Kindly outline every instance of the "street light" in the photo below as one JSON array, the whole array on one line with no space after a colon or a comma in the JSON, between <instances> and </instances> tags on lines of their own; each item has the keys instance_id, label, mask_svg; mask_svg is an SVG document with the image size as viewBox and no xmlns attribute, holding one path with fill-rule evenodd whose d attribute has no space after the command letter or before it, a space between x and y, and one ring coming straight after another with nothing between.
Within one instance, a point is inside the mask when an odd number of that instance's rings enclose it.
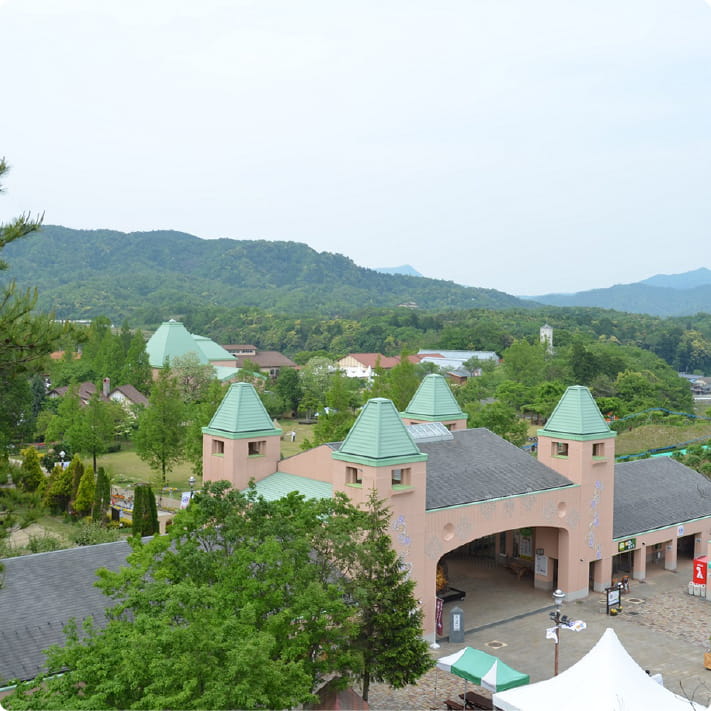
<instances>
[{"instance_id":1,"label":"street light","mask_svg":"<svg viewBox=\"0 0 711 711\"><path fill-rule=\"evenodd\" d=\"M561 615L561 606L566 594L560 589L556 589L553 593L553 599L556 607L555 611L550 612L550 618L555 622L555 645L554 668L554 676L558 676L559 666L559 653L560 631L561 625L568 626L571 621L566 615Z\"/></svg>"},{"instance_id":2,"label":"street light","mask_svg":"<svg viewBox=\"0 0 711 711\"><path fill-rule=\"evenodd\" d=\"M64 459L66 455L65 451L63 450L62 450L58 453L59 455L62 469L63 467L64 469Z\"/></svg>"},{"instance_id":3,"label":"street light","mask_svg":"<svg viewBox=\"0 0 711 711\"><path fill-rule=\"evenodd\" d=\"M191 475L188 480L188 481L190 488L190 499L192 499L193 495L194 486L196 481L195 477Z\"/></svg>"}]
</instances>

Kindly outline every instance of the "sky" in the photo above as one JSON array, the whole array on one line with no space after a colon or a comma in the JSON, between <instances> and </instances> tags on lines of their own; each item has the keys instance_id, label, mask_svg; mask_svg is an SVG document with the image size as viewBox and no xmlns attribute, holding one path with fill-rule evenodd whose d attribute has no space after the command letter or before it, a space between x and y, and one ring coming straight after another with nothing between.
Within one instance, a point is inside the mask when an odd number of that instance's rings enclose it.
<instances>
[{"instance_id":1,"label":"sky","mask_svg":"<svg viewBox=\"0 0 711 711\"><path fill-rule=\"evenodd\" d=\"M110 228L126 232L172 228L201 237L303 242L320 252L337 252L368 268L410 264L425 276L522 295L580 291L711 266L711 0L163 0L0 0L0 153L10 165L0 203L0 222L24 212L43 212L45 223L80 229Z\"/></svg>"}]
</instances>

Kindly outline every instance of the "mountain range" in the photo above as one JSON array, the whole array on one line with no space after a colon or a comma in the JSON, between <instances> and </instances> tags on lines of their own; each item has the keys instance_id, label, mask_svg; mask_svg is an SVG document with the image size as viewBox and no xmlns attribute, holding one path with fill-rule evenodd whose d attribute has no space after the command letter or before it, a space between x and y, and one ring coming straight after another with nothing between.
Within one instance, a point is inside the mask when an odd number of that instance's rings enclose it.
<instances>
[{"instance_id":1,"label":"mountain range","mask_svg":"<svg viewBox=\"0 0 711 711\"><path fill-rule=\"evenodd\" d=\"M679 274L658 274L639 282L567 294L550 294L527 297L523 297L542 304L565 307L570 306L597 307L665 317L693 315L700 312L711 312L711 270L703 267L695 270Z\"/></svg>"},{"instance_id":2,"label":"mountain range","mask_svg":"<svg viewBox=\"0 0 711 711\"><path fill-rule=\"evenodd\" d=\"M126 233L108 230L78 230L46 224L41 230L5 246L2 258L10 264L3 278L15 279L21 288L38 288L38 306L63 319L89 319L103 315L118 323L128 318L132 325L154 324L202 307L247 308L254 307L289 314L310 314L329 316L353 313L364 308L405 306L424 310L530 308L536 305L496 290L462 286L453 282L403 274L386 274L359 266L343 255L316 251L301 242L220 239L206 240L176 230Z\"/></svg>"}]
</instances>

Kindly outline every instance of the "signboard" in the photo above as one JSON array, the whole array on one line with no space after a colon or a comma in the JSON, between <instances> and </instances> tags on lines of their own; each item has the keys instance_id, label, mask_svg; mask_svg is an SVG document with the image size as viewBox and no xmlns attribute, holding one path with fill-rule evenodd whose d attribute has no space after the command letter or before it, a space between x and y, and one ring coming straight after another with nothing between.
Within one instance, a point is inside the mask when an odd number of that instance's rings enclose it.
<instances>
[{"instance_id":1,"label":"signboard","mask_svg":"<svg viewBox=\"0 0 711 711\"><path fill-rule=\"evenodd\" d=\"M621 592L620 587L616 585L612 587L606 588L607 614L610 614L610 608L620 608Z\"/></svg>"},{"instance_id":2,"label":"signboard","mask_svg":"<svg viewBox=\"0 0 711 711\"><path fill-rule=\"evenodd\" d=\"M694 559L693 564L693 573L692 582L696 584L707 584L707 563L708 561L707 556L701 556Z\"/></svg>"},{"instance_id":3,"label":"signboard","mask_svg":"<svg viewBox=\"0 0 711 711\"><path fill-rule=\"evenodd\" d=\"M630 538L622 541L618 541L617 545L618 547L618 553L621 553L636 549L636 538Z\"/></svg>"},{"instance_id":4,"label":"signboard","mask_svg":"<svg viewBox=\"0 0 711 711\"><path fill-rule=\"evenodd\" d=\"M539 554L536 554L535 559L535 575L544 577L548 577L548 556Z\"/></svg>"},{"instance_id":5,"label":"signboard","mask_svg":"<svg viewBox=\"0 0 711 711\"><path fill-rule=\"evenodd\" d=\"M440 597L436 597L436 608L435 612L436 622L436 629L437 635L442 636L443 634L443 601Z\"/></svg>"}]
</instances>

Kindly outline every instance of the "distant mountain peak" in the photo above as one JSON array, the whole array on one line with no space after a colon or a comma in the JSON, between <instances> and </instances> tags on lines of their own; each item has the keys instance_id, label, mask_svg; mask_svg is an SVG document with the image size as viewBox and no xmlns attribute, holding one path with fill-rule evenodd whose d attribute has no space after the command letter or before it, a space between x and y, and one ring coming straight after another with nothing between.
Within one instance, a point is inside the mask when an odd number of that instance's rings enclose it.
<instances>
[{"instance_id":1,"label":"distant mountain peak","mask_svg":"<svg viewBox=\"0 0 711 711\"><path fill-rule=\"evenodd\" d=\"M424 276L411 266L406 264L401 266L393 267L384 267L374 268L375 271L386 274L397 274L420 277Z\"/></svg>"}]
</instances>

